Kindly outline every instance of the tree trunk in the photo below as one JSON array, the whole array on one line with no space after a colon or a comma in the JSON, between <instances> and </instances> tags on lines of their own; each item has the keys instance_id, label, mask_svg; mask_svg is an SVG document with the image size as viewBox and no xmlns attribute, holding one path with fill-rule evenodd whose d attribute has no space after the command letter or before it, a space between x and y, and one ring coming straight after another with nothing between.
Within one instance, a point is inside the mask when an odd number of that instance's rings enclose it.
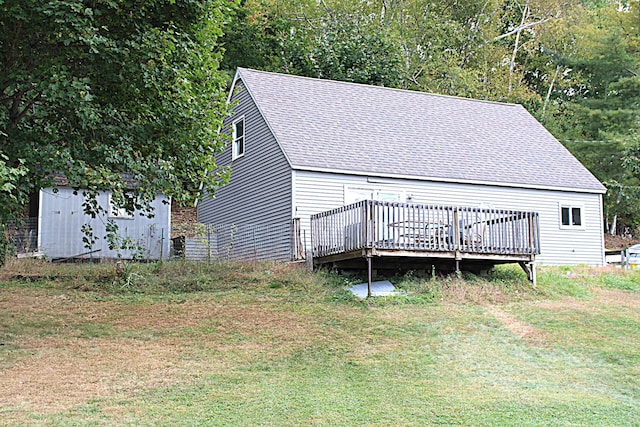
<instances>
[{"instance_id":1,"label":"tree trunk","mask_svg":"<svg viewBox=\"0 0 640 427\"><path fill-rule=\"evenodd\" d=\"M615 213L614 213L612 221L609 230L609 234L613 236L617 235L616 234L617 222L617 213ZM617 208L621 200L623 193L622 189L620 189L616 198L616 201L614 207L616 211L617 212Z\"/></svg>"},{"instance_id":2,"label":"tree trunk","mask_svg":"<svg viewBox=\"0 0 640 427\"><path fill-rule=\"evenodd\" d=\"M523 10L522 18L519 27L518 31L516 32L516 36L515 43L510 64L509 72L508 93L510 95L513 89L513 73L514 73L516 57L519 46L519 41L522 29L528 15L529 9L529 2L527 1Z\"/></svg>"},{"instance_id":3,"label":"tree trunk","mask_svg":"<svg viewBox=\"0 0 640 427\"><path fill-rule=\"evenodd\" d=\"M550 84L544 101L542 113L542 117L543 123L546 117L546 111L550 98L551 95L553 91L553 88L557 79L561 66L557 64L556 69L553 78Z\"/></svg>"},{"instance_id":4,"label":"tree trunk","mask_svg":"<svg viewBox=\"0 0 640 427\"><path fill-rule=\"evenodd\" d=\"M617 218L617 214L614 214L613 219L610 226L609 230L609 234L613 236L616 236Z\"/></svg>"}]
</instances>

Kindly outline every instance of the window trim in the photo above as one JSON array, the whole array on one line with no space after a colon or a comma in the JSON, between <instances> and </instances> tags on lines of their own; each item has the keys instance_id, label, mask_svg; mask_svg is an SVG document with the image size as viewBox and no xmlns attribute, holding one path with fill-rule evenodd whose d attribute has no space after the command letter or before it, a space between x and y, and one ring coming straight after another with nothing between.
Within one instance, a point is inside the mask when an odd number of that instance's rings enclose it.
<instances>
[{"instance_id":1,"label":"window trim","mask_svg":"<svg viewBox=\"0 0 640 427\"><path fill-rule=\"evenodd\" d=\"M244 156L246 151L246 125L245 116L243 115L238 118L232 122L232 160L235 160ZM241 122L242 124L242 136L238 139L237 132L237 124ZM242 152L239 154L237 154L238 150L238 143L239 139L242 145Z\"/></svg>"},{"instance_id":2,"label":"window trim","mask_svg":"<svg viewBox=\"0 0 640 427\"><path fill-rule=\"evenodd\" d=\"M560 229L582 230L586 229L584 211L585 213L584 205L580 204L572 203L564 203L560 202L558 206L559 224ZM580 225L573 224L573 209L580 209ZM563 224L563 209L569 209L569 224Z\"/></svg>"},{"instance_id":3,"label":"window trim","mask_svg":"<svg viewBox=\"0 0 640 427\"><path fill-rule=\"evenodd\" d=\"M108 214L109 218L124 219L134 219L134 213L128 213L124 207L122 207L115 209L112 203L112 193L110 192L108 196L108 201L109 209Z\"/></svg>"}]
</instances>

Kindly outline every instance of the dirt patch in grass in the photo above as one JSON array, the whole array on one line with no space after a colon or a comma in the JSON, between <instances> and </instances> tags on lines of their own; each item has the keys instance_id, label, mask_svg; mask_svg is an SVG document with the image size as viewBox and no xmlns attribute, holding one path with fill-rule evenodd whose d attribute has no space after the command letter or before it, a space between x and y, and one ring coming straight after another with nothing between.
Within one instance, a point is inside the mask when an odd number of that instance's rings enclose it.
<instances>
[{"instance_id":1,"label":"dirt patch in grass","mask_svg":"<svg viewBox=\"0 0 640 427\"><path fill-rule=\"evenodd\" d=\"M493 315L503 326L513 334L525 340L533 345L543 346L548 344L548 340L543 332L535 328L531 324L519 320L511 314L506 312L497 306L493 305L488 305L486 306L487 311Z\"/></svg>"},{"instance_id":2,"label":"dirt patch in grass","mask_svg":"<svg viewBox=\"0 0 640 427\"><path fill-rule=\"evenodd\" d=\"M572 311L579 310L589 310L593 309L589 305L582 301L578 300L574 298L565 298L558 300L549 300L536 302L532 304L537 307L555 311L564 311L568 310Z\"/></svg>"},{"instance_id":3,"label":"dirt patch in grass","mask_svg":"<svg viewBox=\"0 0 640 427\"><path fill-rule=\"evenodd\" d=\"M609 289L596 289L594 298L598 298L599 304L603 303L608 306L613 306L640 310L640 294L621 290Z\"/></svg>"},{"instance_id":4,"label":"dirt patch in grass","mask_svg":"<svg viewBox=\"0 0 640 427\"><path fill-rule=\"evenodd\" d=\"M141 343L135 340L125 339L73 339L67 337L63 339L50 338L37 340L27 340L19 343L32 354L11 367L0 372L0 382L3 386L0 390L0 401L7 405L27 411L52 412L68 409L91 399L113 396L120 392L142 390L173 383L177 375L185 369L178 364L180 349L185 344L183 340L173 338Z\"/></svg>"}]
</instances>

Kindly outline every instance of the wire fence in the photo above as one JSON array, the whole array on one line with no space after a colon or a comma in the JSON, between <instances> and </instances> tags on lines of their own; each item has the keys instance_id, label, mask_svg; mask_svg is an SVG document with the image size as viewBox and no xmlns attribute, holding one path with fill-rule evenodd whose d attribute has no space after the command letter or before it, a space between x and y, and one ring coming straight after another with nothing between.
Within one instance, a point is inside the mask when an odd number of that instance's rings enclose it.
<instances>
[{"instance_id":1,"label":"wire fence","mask_svg":"<svg viewBox=\"0 0 640 427\"><path fill-rule=\"evenodd\" d=\"M37 218L26 218L28 219L7 224L6 230L9 246L9 252L17 254L25 254L39 251L38 250Z\"/></svg>"},{"instance_id":2,"label":"wire fence","mask_svg":"<svg viewBox=\"0 0 640 427\"><path fill-rule=\"evenodd\" d=\"M105 237L97 233L93 243L87 241L87 237L80 226L69 227L59 226L48 229L38 229L38 218L31 218L18 222L9 224L6 232L9 243L9 252L21 258L30 257L44 257L54 260L78 260L87 259L134 258L142 260L151 260L171 257L210 262L226 260L266 260L287 261L304 259L305 250L300 235L300 226L298 221L275 224L225 224L219 225L195 223L172 224L170 231L152 224L136 231L134 237L131 229L120 231L133 239L135 250L114 251L109 249Z\"/></svg>"},{"instance_id":3,"label":"wire fence","mask_svg":"<svg viewBox=\"0 0 640 427\"><path fill-rule=\"evenodd\" d=\"M187 259L206 261L235 260L266 260L287 261L304 259L304 248L301 247L298 222L293 222L274 224L186 224L175 226L172 231L173 253Z\"/></svg>"}]
</instances>

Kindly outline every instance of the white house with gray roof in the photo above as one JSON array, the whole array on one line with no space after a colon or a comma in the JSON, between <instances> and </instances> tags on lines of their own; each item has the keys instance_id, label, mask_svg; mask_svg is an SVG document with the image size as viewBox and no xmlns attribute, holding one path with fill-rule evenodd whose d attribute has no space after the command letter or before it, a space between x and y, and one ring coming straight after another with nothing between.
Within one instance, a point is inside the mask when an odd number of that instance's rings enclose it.
<instances>
[{"instance_id":1,"label":"white house with gray roof","mask_svg":"<svg viewBox=\"0 0 640 427\"><path fill-rule=\"evenodd\" d=\"M218 159L219 165L231 165L231 181L198 205L198 220L204 223L264 228L299 224L302 246L308 250L315 246L311 239L310 216L364 200L378 200L400 204L476 208L496 212L519 211L536 212L536 263L604 265L602 198L605 188L575 157L520 105L484 101L358 84L285 75L240 68L236 72L230 96L234 114L225 121L225 128L232 136L232 141ZM280 233L269 237L256 258L287 260L299 256L300 249L292 233ZM485 221L481 239L487 240L489 222Z\"/></svg>"}]
</instances>

